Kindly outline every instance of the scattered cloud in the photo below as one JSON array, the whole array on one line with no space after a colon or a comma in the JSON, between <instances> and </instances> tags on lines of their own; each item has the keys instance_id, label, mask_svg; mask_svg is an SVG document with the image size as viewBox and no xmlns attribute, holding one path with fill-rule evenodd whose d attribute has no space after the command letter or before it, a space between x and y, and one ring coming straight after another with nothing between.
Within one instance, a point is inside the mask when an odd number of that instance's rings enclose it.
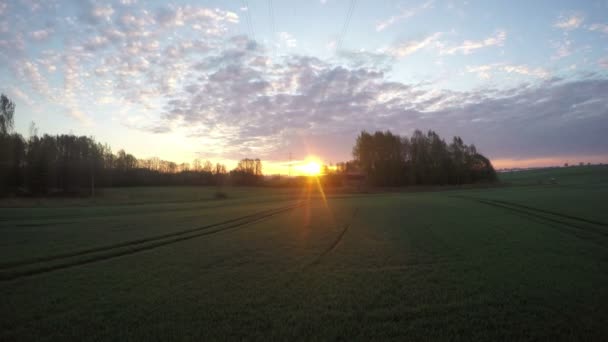
<instances>
[{"instance_id":1,"label":"scattered cloud","mask_svg":"<svg viewBox=\"0 0 608 342\"><path fill-rule=\"evenodd\" d=\"M190 22L204 23L218 26L223 23L239 23L239 15L230 11L225 11L218 9L212 9L187 5L184 6L170 7L165 7L158 10L155 17L157 23L165 27L176 27L183 26ZM217 27L218 31L221 27Z\"/></svg>"},{"instance_id":2,"label":"scattered cloud","mask_svg":"<svg viewBox=\"0 0 608 342\"><path fill-rule=\"evenodd\" d=\"M116 119L129 128L156 133L178 133L196 139L207 154L236 159L253 155L269 159L316 145L336 161L348 154L355 135L362 129L389 129L406 135L415 128L436 130L444 136L458 135L483 147L490 156L543 156L557 153L604 152L608 149L605 132L608 127L608 81L602 68L608 69L608 58L598 59L606 53L588 57L591 63L576 59L578 68L569 72L579 75L567 80L552 78L550 66L537 67L520 63L493 63L491 59L475 61L471 58L448 58L447 55L470 55L482 49L506 45L507 33L503 29L472 39L454 41L451 34L436 32L400 42L382 50L337 51L326 59L305 55L268 56L272 49L242 35L232 36L240 17L234 12L200 6L169 4L159 9L132 6L134 1L125 0L111 3L78 2L77 11L57 20L32 25L18 16L0 19L0 62L6 72L0 78L17 81L5 91L26 104L41 103L64 108L66 116L86 125L100 120L94 116L120 108L129 108ZM439 68L449 67L487 80L497 76L508 76L527 83L502 83L502 89L493 88L494 82L486 82L484 88L456 91L435 82L405 81L393 72L400 60L422 51L431 51L439 55L429 61L445 60L446 65L431 64ZM555 60L577 52L576 57L585 55L578 49L580 42L566 33L554 32L562 40L553 43ZM399 13L376 26L376 30L382 31L434 5L431 1ZM560 29L584 27L586 31L606 32L605 24L584 25L582 16L578 19L564 18ZM277 37L284 48L295 48L299 43L291 32L278 32ZM31 2L24 9L41 13L54 2ZM0 13L13 12L13 2L0 2ZM480 65L447 64L451 59ZM329 42L327 48L335 51L335 42ZM52 47L54 41L61 41L61 48ZM586 69L592 64L596 74ZM418 65L412 64L414 74Z\"/></svg>"},{"instance_id":3,"label":"scattered cloud","mask_svg":"<svg viewBox=\"0 0 608 342\"><path fill-rule=\"evenodd\" d=\"M461 44L454 46L444 46L444 45L440 47L440 54L445 54L450 55L454 54L459 53L466 55L470 54L476 50L488 47L497 46L503 46L505 41L507 37L507 33L503 30L498 30L494 35L482 40L477 41L469 40L464 40Z\"/></svg>"},{"instance_id":4,"label":"scattered cloud","mask_svg":"<svg viewBox=\"0 0 608 342\"><path fill-rule=\"evenodd\" d=\"M132 6L133 1L115 3L100 3L82 2L78 4L77 16L47 19L44 29L35 30L22 34L15 26L4 35L0 20L0 60L10 67L16 78L22 82L21 92L27 94L29 99L33 98L29 90L42 101L64 108L67 115L84 124L92 124L91 112L84 111L92 102L101 105L128 105L138 106L146 111L158 113L162 108L163 97L169 95L187 76L188 67L194 63L191 57L195 54L207 54L215 44L222 44L229 26L238 23L238 15L229 11L186 5L182 6L172 5L164 7L157 12ZM44 49L36 46L67 28L56 25L65 25L72 34L63 40L62 50ZM184 33L195 38L165 39L168 34ZM28 10L37 11L50 3L32 3ZM26 26L26 22L16 21L17 25ZM286 43L293 44L293 39L288 39ZM23 98L21 93L14 92L18 97ZM25 50L28 45L32 47L31 51Z\"/></svg>"},{"instance_id":5,"label":"scattered cloud","mask_svg":"<svg viewBox=\"0 0 608 342\"><path fill-rule=\"evenodd\" d=\"M402 10L399 14L391 16L384 20L377 23L376 27L376 31L380 32L395 24L414 16L425 10L433 7L434 1L430 0L431 1L427 1L420 5L415 7Z\"/></svg>"},{"instance_id":6,"label":"scattered cloud","mask_svg":"<svg viewBox=\"0 0 608 342\"><path fill-rule=\"evenodd\" d=\"M588 29L592 31L602 32L603 33L608 34L608 24L601 24L597 23L589 26Z\"/></svg>"},{"instance_id":7,"label":"scattered cloud","mask_svg":"<svg viewBox=\"0 0 608 342\"><path fill-rule=\"evenodd\" d=\"M278 35L280 42L281 40L282 45L286 46L288 48L295 48L297 45L297 41L290 33L286 32L279 32Z\"/></svg>"},{"instance_id":8,"label":"scattered cloud","mask_svg":"<svg viewBox=\"0 0 608 342\"><path fill-rule=\"evenodd\" d=\"M472 73L476 73L480 78L485 79L490 79L493 73L499 72L506 73L513 73L521 75L534 77L539 78L547 78L550 76L549 72L544 69L539 67L535 68L531 68L525 65L516 65L501 63L496 63L494 64L490 64L475 66L467 66L466 71Z\"/></svg>"},{"instance_id":9,"label":"scattered cloud","mask_svg":"<svg viewBox=\"0 0 608 342\"><path fill-rule=\"evenodd\" d=\"M390 48L386 52L390 55L401 58L405 57L427 47L436 42L437 42L442 33L437 32L428 36L421 40L414 40L398 44Z\"/></svg>"},{"instance_id":10,"label":"scattered cloud","mask_svg":"<svg viewBox=\"0 0 608 342\"><path fill-rule=\"evenodd\" d=\"M555 50L555 53L550 57L554 60L560 59L566 57L567 57L573 54L572 45L572 41L569 39L565 39L557 42L553 42L552 44Z\"/></svg>"},{"instance_id":11,"label":"scattered cloud","mask_svg":"<svg viewBox=\"0 0 608 342\"><path fill-rule=\"evenodd\" d=\"M542 68L530 68L524 65L502 65L502 70L508 73L515 73L528 76L532 76L540 78L546 78L550 76L549 72Z\"/></svg>"},{"instance_id":12,"label":"scattered cloud","mask_svg":"<svg viewBox=\"0 0 608 342\"><path fill-rule=\"evenodd\" d=\"M174 94L168 102L161 120L154 125L154 131L186 129L192 137L213 137L213 145L206 146L211 152L237 159L252 154L268 159L276 158L282 151L304 149L320 143L319 150L331 146L346 146L343 151L336 148L335 157L346 154L352 140L361 129L387 129L406 134L417 128L433 128L445 136L456 135L475 138L474 142L481 145L489 155L529 157L551 155L557 153L598 153L608 148L608 141L602 132L608 127L608 101L603 94L608 90L608 80L590 78L568 81L552 78L545 69L513 64L498 64L478 67L470 72L502 72L534 77L539 81L504 89L487 88L469 91L453 91L391 81L384 72L368 65L348 68L313 57L293 56L271 63L261 64L254 62L265 54L263 49L248 50L243 46L227 48L219 57L236 54L240 57L221 64L207 63L203 73ZM578 136L576 144L566 141L563 136ZM200 73L201 69L193 69L190 73Z\"/></svg>"},{"instance_id":13,"label":"scattered cloud","mask_svg":"<svg viewBox=\"0 0 608 342\"><path fill-rule=\"evenodd\" d=\"M363 68L361 67L371 68L385 72L388 72L392 67L395 58L385 53L377 52L371 52L363 50L358 51L342 50L337 53L338 57L342 58L345 64L346 65L353 68Z\"/></svg>"},{"instance_id":14,"label":"scattered cloud","mask_svg":"<svg viewBox=\"0 0 608 342\"><path fill-rule=\"evenodd\" d=\"M580 27L584 20L584 16L582 14L578 13L574 13L574 14L560 16L556 22L554 23L554 27L559 28L565 30L572 30L577 28Z\"/></svg>"},{"instance_id":15,"label":"scattered cloud","mask_svg":"<svg viewBox=\"0 0 608 342\"><path fill-rule=\"evenodd\" d=\"M25 6L31 11L29 12L35 12L49 6L53 6L52 1L38 0L21 0L20 3Z\"/></svg>"},{"instance_id":16,"label":"scattered cloud","mask_svg":"<svg viewBox=\"0 0 608 342\"><path fill-rule=\"evenodd\" d=\"M92 10L91 15L94 17L105 20L110 20L110 19L114 13L114 10L111 5L95 5Z\"/></svg>"},{"instance_id":17,"label":"scattered cloud","mask_svg":"<svg viewBox=\"0 0 608 342\"><path fill-rule=\"evenodd\" d=\"M33 62L27 61L21 61L15 66L16 72L19 78L27 83L40 95L47 96L51 95L50 87L45 77L41 74L37 64Z\"/></svg>"},{"instance_id":18,"label":"scattered cloud","mask_svg":"<svg viewBox=\"0 0 608 342\"><path fill-rule=\"evenodd\" d=\"M52 33L52 30L50 29L42 29L44 30L39 30L31 32L30 35L31 38L38 41L43 41L49 38Z\"/></svg>"},{"instance_id":19,"label":"scattered cloud","mask_svg":"<svg viewBox=\"0 0 608 342\"><path fill-rule=\"evenodd\" d=\"M495 69L495 65L481 65L479 66L467 66L466 68L467 72L472 73L476 73L480 78L485 79L490 79L491 77L491 72Z\"/></svg>"},{"instance_id":20,"label":"scattered cloud","mask_svg":"<svg viewBox=\"0 0 608 342\"><path fill-rule=\"evenodd\" d=\"M27 94L17 87L13 86L8 87L8 92L11 97L14 97L18 99L22 102L30 106L33 105L33 102Z\"/></svg>"},{"instance_id":21,"label":"scattered cloud","mask_svg":"<svg viewBox=\"0 0 608 342\"><path fill-rule=\"evenodd\" d=\"M337 41L335 40L331 40L327 42L325 48L330 51L334 51L335 50L337 45Z\"/></svg>"}]
</instances>

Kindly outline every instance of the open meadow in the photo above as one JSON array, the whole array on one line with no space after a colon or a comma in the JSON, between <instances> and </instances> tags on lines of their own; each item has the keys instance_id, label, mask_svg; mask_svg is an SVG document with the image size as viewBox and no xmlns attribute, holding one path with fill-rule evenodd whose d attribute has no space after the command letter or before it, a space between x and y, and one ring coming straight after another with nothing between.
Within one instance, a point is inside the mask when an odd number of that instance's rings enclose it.
<instances>
[{"instance_id":1,"label":"open meadow","mask_svg":"<svg viewBox=\"0 0 608 342\"><path fill-rule=\"evenodd\" d=\"M104 340L319 339L504 340L607 340L608 328L608 166L588 166L504 174L499 177L510 185L498 188L421 192L322 195L315 183L304 189L225 188L227 199L214 199L215 187L107 189L95 199L4 200L0 205L0 340Z\"/></svg>"}]
</instances>

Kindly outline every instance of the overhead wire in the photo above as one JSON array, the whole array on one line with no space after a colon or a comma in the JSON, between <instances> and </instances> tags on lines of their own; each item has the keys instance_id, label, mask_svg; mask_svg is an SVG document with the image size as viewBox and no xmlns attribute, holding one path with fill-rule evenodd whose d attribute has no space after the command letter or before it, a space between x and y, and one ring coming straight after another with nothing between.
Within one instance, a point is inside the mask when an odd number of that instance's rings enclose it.
<instances>
[{"instance_id":1,"label":"overhead wire","mask_svg":"<svg viewBox=\"0 0 608 342\"><path fill-rule=\"evenodd\" d=\"M247 0L242 0L243 5L246 9L246 15L248 28L251 39L255 41L255 33L252 21L251 14L251 9Z\"/></svg>"},{"instance_id":2,"label":"overhead wire","mask_svg":"<svg viewBox=\"0 0 608 342\"><path fill-rule=\"evenodd\" d=\"M350 24L351 19L356 5L357 0L351 0L349 8L348 7L346 18L343 26L339 36L338 37L335 50L337 53L341 48L343 43L344 37L345 37Z\"/></svg>"},{"instance_id":3,"label":"overhead wire","mask_svg":"<svg viewBox=\"0 0 608 342\"><path fill-rule=\"evenodd\" d=\"M276 56L276 44L275 40L276 38L276 33L274 15L273 1L272 0L268 0L268 4L270 23L271 33L270 44L272 44L274 53Z\"/></svg>"}]
</instances>

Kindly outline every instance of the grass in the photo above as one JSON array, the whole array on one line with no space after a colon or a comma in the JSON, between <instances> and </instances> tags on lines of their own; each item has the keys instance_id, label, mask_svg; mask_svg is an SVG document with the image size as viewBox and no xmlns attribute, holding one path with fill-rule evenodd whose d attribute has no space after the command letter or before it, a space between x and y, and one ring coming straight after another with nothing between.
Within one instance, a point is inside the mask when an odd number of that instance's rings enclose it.
<instances>
[{"instance_id":1,"label":"grass","mask_svg":"<svg viewBox=\"0 0 608 342\"><path fill-rule=\"evenodd\" d=\"M534 172L502 176L521 186L428 193L399 193L327 197L295 190L251 189L223 189L228 198L213 200L216 189L186 188L111 189L102 198L30 207L24 201L0 210L1 275L0 340L128 340L289 339L530 340L605 340L608 335L608 230L604 201L608 193L606 169L577 169L578 175L566 176L561 168L551 171L558 184L537 184Z\"/></svg>"}]
</instances>

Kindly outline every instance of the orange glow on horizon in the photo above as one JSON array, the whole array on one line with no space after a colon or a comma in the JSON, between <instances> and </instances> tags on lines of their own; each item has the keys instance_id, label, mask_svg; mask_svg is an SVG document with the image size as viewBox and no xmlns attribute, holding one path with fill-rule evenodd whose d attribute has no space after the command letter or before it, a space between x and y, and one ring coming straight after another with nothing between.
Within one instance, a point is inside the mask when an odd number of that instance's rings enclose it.
<instances>
[{"instance_id":1,"label":"orange glow on horizon","mask_svg":"<svg viewBox=\"0 0 608 342\"><path fill-rule=\"evenodd\" d=\"M588 162L593 164L602 163L608 163L608 156L602 155L587 155L589 156L581 155L577 156L544 157L523 159L498 158L490 160L495 169L512 168L548 167L563 166L565 162L571 165L576 165L582 162L586 164Z\"/></svg>"},{"instance_id":2,"label":"orange glow on horizon","mask_svg":"<svg viewBox=\"0 0 608 342\"><path fill-rule=\"evenodd\" d=\"M322 166L320 162L316 158L312 157L309 157L305 163L296 167L297 171L302 174L308 176L317 176L321 175L322 170Z\"/></svg>"}]
</instances>

